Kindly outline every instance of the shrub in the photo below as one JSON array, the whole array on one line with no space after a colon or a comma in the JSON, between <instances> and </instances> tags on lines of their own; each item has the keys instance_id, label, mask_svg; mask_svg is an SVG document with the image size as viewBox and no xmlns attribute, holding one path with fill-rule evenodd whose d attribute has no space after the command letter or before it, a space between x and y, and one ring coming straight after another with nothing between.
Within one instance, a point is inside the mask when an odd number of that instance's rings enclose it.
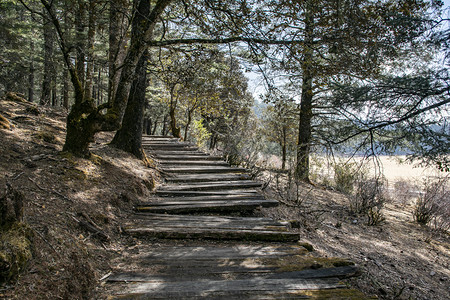
<instances>
[{"instance_id":1,"label":"shrub","mask_svg":"<svg viewBox=\"0 0 450 300\"><path fill-rule=\"evenodd\" d=\"M205 127L202 119L198 120L194 120L192 123L191 135L195 140L197 144L200 148L202 148L206 147L206 142L207 142L211 135Z\"/></svg>"},{"instance_id":2,"label":"shrub","mask_svg":"<svg viewBox=\"0 0 450 300\"><path fill-rule=\"evenodd\" d=\"M433 179L427 179L424 183L424 187L423 192L419 195L414 208L413 215L416 222L425 225L430 224L437 230L441 230L446 231L450 229L450 197L448 185L449 181L448 177Z\"/></svg>"},{"instance_id":3,"label":"shrub","mask_svg":"<svg viewBox=\"0 0 450 300\"><path fill-rule=\"evenodd\" d=\"M366 215L368 219L367 225L372 226L381 224L385 219L382 210L388 199L386 188L386 181L381 178L375 178L369 179L365 176L360 174L360 178L357 180L355 193L350 199L350 208L353 213Z\"/></svg>"},{"instance_id":4,"label":"shrub","mask_svg":"<svg viewBox=\"0 0 450 300\"><path fill-rule=\"evenodd\" d=\"M342 162L334 164L334 176L335 186L338 191L348 194L351 194L354 188L355 182L358 176L359 170L358 172L358 167L356 163L340 163Z\"/></svg>"}]
</instances>

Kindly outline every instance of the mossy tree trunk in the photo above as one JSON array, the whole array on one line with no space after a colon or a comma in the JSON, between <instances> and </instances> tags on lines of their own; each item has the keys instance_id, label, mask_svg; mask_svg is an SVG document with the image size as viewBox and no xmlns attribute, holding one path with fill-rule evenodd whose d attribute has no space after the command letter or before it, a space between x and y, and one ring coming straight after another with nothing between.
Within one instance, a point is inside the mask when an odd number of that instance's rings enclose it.
<instances>
[{"instance_id":1,"label":"mossy tree trunk","mask_svg":"<svg viewBox=\"0 0 450 300\"><path fill-rule=\"evenodd\" d=\"M167 6L173 0L158 0L149 14L142 15L141 11L150 5L150 1L146 0L135 0L134 5L134 13L132 19L132 27L130 41L124 61L121 68L121 72L116 91L110 101L106 104L96 106L94 101L90 96L85 94L83 81L84 73L73 66L70 56L70 48L67 42L65 34L61 28L59 21L60 17L56 12L50 1L44 0L40 0L49 14L56 30L58 34L59 42L65 62L69 70L72 84L74 88L75 100L67 119L67 129L66 140L63 149L76 155L86 157L90 155L89 149L89 145L94 139L96 133L102 131L113 131L119 129L124 115L128 100L129 93L135 73L136 67L139 59L147 48L146 41L150 39L153 34L154 27L159 20L160 16Z\"/></svg>"}]
</instances>

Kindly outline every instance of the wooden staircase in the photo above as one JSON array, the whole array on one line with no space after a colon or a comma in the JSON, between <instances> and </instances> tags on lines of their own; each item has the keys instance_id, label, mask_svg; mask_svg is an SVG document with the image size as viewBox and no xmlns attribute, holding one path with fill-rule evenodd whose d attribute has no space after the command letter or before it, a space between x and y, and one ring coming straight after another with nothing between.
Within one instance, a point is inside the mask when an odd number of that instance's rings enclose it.
<instances>
[{"instance_id":1,"label":"wooden staircase","mask_svg":"<svg viewBox=\"0 0 450 300\"><path fill-rule=\"evenodd\" d=\"M231 167L219 157L200 152L196 146L171 137L161 136L143 136L144 149L159 162L161 172L165 177L165 183L157 189L154 197L136 207L137 213L123 225L125 233L141 238L172 239L164 243L143 244L127 257L128 264L117 262L120 267L107 279L109 299L367 299L358 291L349 288L340 280L358 274L358 268L348 261L335 258L319 258L298 243L300 236L290 230L289 223L268 218L239 216L245 211L247 216L255 209L261 207L272 207L279 204L276 200L265 199L258 191L262 184L251 179L244 169Z\"/></svg>"}]
</instances>

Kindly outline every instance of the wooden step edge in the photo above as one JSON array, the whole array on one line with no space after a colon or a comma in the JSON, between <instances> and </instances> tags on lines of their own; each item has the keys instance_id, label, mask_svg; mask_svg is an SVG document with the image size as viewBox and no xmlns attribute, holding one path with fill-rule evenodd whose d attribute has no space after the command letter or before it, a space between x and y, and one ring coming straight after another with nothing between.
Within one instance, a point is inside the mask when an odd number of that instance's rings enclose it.
<instances>
[{"instance_id":1,"label":"wooden step edge","mask_svg":"<svg viewBox=\"0 0 450 300\"><path fill-rule=\"evenodd\" d=\"M195 201L189 200L185 201L181 200L170 200L170 197L167 201L151 202L141 202L136 206L138 209L142 207L161 206L184 205L209 205L207 204L213 205L228 204L251 203L269 203L274 205L280 203L276 200L256 199L243 199L221 200L203 200ZM288 223L290 222L285 222Z\"/></svg>"},{"instance_id":2,"label":"wooden step edge","mask_svg":"<svg viewBox=\"0 0 450 300\"><path fill-rule=\"evenodd\" d=\"M278 242L294 242L299 240L299 234L297 233L262 230L233 230L219 229L221 230L213 229L192 229L183 231L178 228L174 230L167 228L162 229L162 228L129 227L124 229L124 232L134 236L148 237L166 239L194 239L217 240L230 240L253 241Z\"/></svg>"},{"instance_id":3,"label":"wooden step edge","mask_svg":"<svg viewBox=\"0 0 450 300\"><path fill-rule=\"evenodd\" d=\"M259 268L244 268L233 271L228 271L220 272L220 269L213 273L213 270L204 270L205 275L214 274L227 274L231 276L240 273L248 273L256 275L263 278L274 279L323 279L327 278L338 279L342 279L356 277L361 274L360 268L353 266L318 269L314 270L310 269L292 272L280 272L276 267L270 266L262 266ZM132 272L120 272L111 274L107 279L107 282L158 282L162 280L167 281L171 279L169 274L161 274L155 275L130 271ZM189 282L188 275L185 280Z\"/></svg>"},{"instance_id":4,"label":"wooden step edge","mask_svg":"<svg viewBox=\"0 0 450 300\"><path fill-rule=\"evenodd\" d=\"M177 213L210 212L235 212L250 211L255 210L261 207L274 207L278 205L278 202L275 203L271 202L260 202L256 203L222 204L193 205L178 205L156 206L140 206L135 209L140 212L163 213Z\"/></svg>"}]
</instances>

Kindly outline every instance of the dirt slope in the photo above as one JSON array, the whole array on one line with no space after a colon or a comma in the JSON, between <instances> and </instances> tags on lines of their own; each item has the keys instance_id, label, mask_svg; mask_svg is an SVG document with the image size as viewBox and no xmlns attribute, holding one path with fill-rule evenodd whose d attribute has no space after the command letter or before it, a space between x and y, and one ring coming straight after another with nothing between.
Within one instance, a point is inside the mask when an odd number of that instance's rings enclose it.
<instances>
[{"instance_id":1,"label":"dirt slope","mask_svg":"<svg viewBox=\"0 0 450 300\"><path fill-rule=\"evenodd\" d=\"M134 202L149 194L154 185L153 178L156 172L131 156L119 150L105 146L104 142L110 139L111 135L99 136L93 150L95 154L92 159L80 159L60 152L63 144L66 112L61 109L49 109L18 101L7 101L3 98L0 102L0 112L12 125L10 129L0 129L0 195L4 193L6 181L25 195L24 212L24 220L33 230L33 258L17 281L7 286L0 287L0 298L15 299L94 299L96 286L101 278L111 270L110 260L127 247L134 244L134 240L123 236L120 231L121 219L131 212ZM102 234L95 234L79 223L86 224L94 224Z\"/></svg>"}]
</instances>

